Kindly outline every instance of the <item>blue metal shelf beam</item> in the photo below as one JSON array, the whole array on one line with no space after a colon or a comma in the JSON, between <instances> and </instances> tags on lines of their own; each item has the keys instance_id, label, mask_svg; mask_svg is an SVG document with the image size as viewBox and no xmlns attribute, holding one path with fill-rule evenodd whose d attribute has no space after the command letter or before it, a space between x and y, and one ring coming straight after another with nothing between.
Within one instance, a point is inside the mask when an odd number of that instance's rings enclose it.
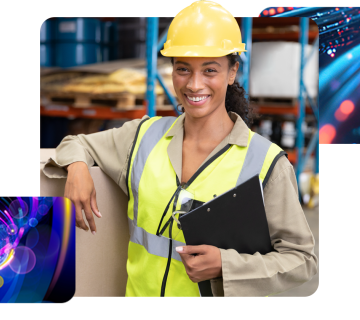
<instances>
[{"instance_id":1,"label":"blue metal shelf beam","mask_svg":"<svg viewBox=\"0 0 360 320\"><path fill-rule=\"evenodd\" d=\"M158 27L158 18L150 17L147 20L147 30L146 47L147 69L147 90L146 94L147 104L147 113L150 117L154 117L156 114L156 95L155 91L157 68L157 49Z\"/></svg>"},{"instance_id":2,"label":"blue metal shelf beam","mask_svg":"<svg viewBox=\"0 0 360 320\"><path fill-rule=\"evenodd\" d=\"M177 113L180 114L176 106L177 106L177 101L176 99L168 89L161 75L157 72L156 76L158 81L163 88L166 96L170 102L175 108Z\"/></svg>"},{"instance_id":3,"label":"blue metal shelf beam","mask_svg":"<svg viewBox=\"0 0 360 320\"><path fill-rule=\"evenodd\" d=\"M147 26L146 49L147 71L147 92L146 96L147 102L147 114L151 117L156 116L156 95L155 91L156 79L157 79L164 90L165 94L170 102L173 106L176 113L179 115L180 113L177 108L177 100L171 93L168 89L163 79L157 70L157 58L158 52L162 49L165 42L167 38L167 30L165 30L158 41L158 32L159 18L155 17L148 17L147 20Z\"/></svg>"},{"instance_id":4,"label":"blue metal shelf beam","mask_svg":"<svg viewBox=\"0 0 360 320\"><path fill-rule=\"evenodd\" d=\"M304 139L304 134L302 129L302 125L305 119L305 104L306 100L304 88L303 84L303 80L305 65L305 48L308 42L308 35L309 23L307 18L300 18L300 32L299 41L301 46L300 65L300 79L299 86L298 109L298 115L296 123L297 131L296 145L297 151L297 157L296 176L298 182L299 178L303 165L303 161Z\"/></svg>"},{"instance_id":5,"label":"blue metal shelf beam","mask_svg":"<svg viewBox=\"0 0 360 320\"><path fill-rule=\"evenodd\" d=\"M316 104L313 100L308 94L305 84L302 82L301 81L300 85L307 98L307 100L309 103L312 109L317 121L318 124L319 122L319 113L318 104Z\"/></svg>"},{"instance_id":6,"label":"blue metal shelf beam","mask_svg":"<svg viewBox=\"0 0 360 320\"><path fill-rule=\"evenodd\" d=\"M319 34L314 41L313 41L310 53L306 56L304 63L305 66L309 60L310 62L310 59L316 50L317 51L318 51L319 45Z\"/></svg>"},{"instance_id":7,"label":"blue metal shelf beam","mask_svg":"<svg viewBox=\"0 0 360 320\"><path fill-rule=\"evenodd\" d=\"M305 119L305 109L306 99L308 100L317 121L317 125L319 122L319 114L318 103L315 103L311 97L309 97L304 80L304 72L306 64L310 59L311 56L315 51L318 44L318 38L314 41L312 49L306 57L305 53L305 49L308 43L309 19L302 17L300 20L300 32L299 41L301 45L300 79L298 103L299 112L296 124L297 130L297 137L296 142L297 154L296 177L299 183L299 177L314 150L315 154L314 172L319 173L319 154L318 150L319 136L318 128L311 138L306 151L304 156L304 136L302 128L302 125Z\"/></svg>"},{"instance_id":8,"label":"blue metal shelf beam","mask_svg":"<svg viewBox=\"0 0 360 320\"><path fill-rule=\"evenodd\" d=\"M246 54L244 53L243 52L244 57L243 59L242 78L239 82L245 90L245 91L249 96L249 86L250 66L251 60L252 38L252 18L251 18L246 17L241 19L241 25L242 39L245 44L245 49L247 50Z\"/></svg>"},{"instance_id":9,"label":"blue metal shelf beam","mask_svg":"<svg viewBox=\"0 0 360 320\"><path fill-rule=\"evenodd\" d=\"M157 45L157 50L158 52L162 49L165 42L166 42L168 30L169 29L165 29L165 31L163 33L160 37L160 39Z\"/></svg>"},{"instance_id":10,"label":"blue metal shelf beam","mask_svg":"<svg viewBox=\"0 0 360 320\"><path fill-rule=\"evenodd\" d=\"M309 143L305 154L302 158L302 161L298 163L297 168L299 170L300 174L304 169L306 163L309 159L311 155L311 154L315 149L318 143L319 135L318 129L312 136ZM315 164L314 172L316 173L318 173L319 172L315 172L317 170L316 167L316 162Z\"/></svg>"}]
</instances>

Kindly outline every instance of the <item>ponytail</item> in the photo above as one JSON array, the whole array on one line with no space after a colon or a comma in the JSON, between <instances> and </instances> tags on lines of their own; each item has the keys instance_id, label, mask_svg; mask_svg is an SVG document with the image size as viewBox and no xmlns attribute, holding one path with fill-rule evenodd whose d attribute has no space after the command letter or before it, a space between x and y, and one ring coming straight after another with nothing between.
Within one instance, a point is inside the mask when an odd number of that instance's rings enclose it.
<instances>
[{"instance_id":1,"label":"ponytail","mask_svg":"<svg viewBox=\"0 0 360 320\"><path fill-rule=\"evenodd\" d=\"M259 117L255 111L254 106L250 104L249 99L244 88L240 86L239 82L236 79L232 85L228 85L226 95L225 101L225 105L227 112L231 111L236 113L242 118L245 123L249 126L253 123L253 120ZM227 56L229 63L229 69L234 66L237 61L239 56L230 54Z\"/></svg>"}]
</instances>

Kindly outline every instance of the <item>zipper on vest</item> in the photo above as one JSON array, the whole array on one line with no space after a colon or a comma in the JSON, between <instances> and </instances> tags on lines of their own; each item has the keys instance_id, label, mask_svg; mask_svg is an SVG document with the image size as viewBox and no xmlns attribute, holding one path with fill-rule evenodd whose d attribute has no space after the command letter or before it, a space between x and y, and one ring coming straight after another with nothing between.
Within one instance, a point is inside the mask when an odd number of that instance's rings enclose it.
<instances>
[{"instance_id":1,"label":"zipper on vest","mask_svg":"<svg viewBox=\"0 0 360 320\"><path fill-rule=\"evenodd\" d=\"M189 180L188 182L181 186L185 189L190 186L191 183L199 176L201 172L217 158L229 149L232 146L229 144L222 149L213 156L200 167ZM161 297L164 297L165 295L166 284L171 262L172 254L172 241L170 238L169 243L169 250L168 259L163 279L161 289ZM172 236L172 232L173 220L171 220L169 228L169 237L171 238ZM176 208L178 198L178 194L177 194L174 200L173 207L173 212ZM180 183L179 179L176 174L177 191L179 189ZM167 211L166 208L164 214L166 214ZM158 229L157 233L158 235L159 227ZM162 220L164 216L164 215L163 215ZM170 201L171 202L172 198Z\"/></svg>"}]
</instances>

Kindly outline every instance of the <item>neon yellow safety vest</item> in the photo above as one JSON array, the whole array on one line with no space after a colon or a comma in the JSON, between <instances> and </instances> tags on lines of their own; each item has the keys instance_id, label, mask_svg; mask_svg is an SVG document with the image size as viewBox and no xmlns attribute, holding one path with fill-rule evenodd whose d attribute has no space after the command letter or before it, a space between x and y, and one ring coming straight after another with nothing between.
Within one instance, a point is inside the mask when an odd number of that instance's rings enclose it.
<instances>
[{"instance_id":1,"label":"neon yellow safety vest","mask_svg":"<svg viewBox=\"0 0 360 320\"><path fill-rule=\"evenodd\" d=\"M185 268L175 247L185 245L185 241L181 233L179 241L171 240L156 235L160 219L170 200L180 184L167 154L167 148L172 138L165 136L179 118L173 117L152 117L141 122L138 128L132 148L128 164L127 186L129 198L128 205L128 216L130 235L128 251L127 269L128 277L126 292L126 296L199 296L199 290L197 284L192 282L186 273ZM229 144L221 150L204 164L199 169L187 183L185 188L195 195L196 200L206 202L213 198L213 194L219 195L258 174L264 186L269 178L271 172L277 160L286 153L276 145L250 130L248 144L245 148ZM172 212L171 205L164 220L168 220Z\"/></svg>"}]
</instances>

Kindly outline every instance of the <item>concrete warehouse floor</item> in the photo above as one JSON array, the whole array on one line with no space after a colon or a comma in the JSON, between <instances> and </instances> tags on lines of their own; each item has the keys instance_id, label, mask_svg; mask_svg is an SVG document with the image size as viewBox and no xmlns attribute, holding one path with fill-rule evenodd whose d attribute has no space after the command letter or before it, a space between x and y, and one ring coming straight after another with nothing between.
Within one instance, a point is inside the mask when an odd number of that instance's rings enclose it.
<instances>
[{"instance_id":1,"label":"concrete warehouse floor","mask_svg":"<svg viewBox=\"0 0 360 320\"><path fill-rule=\"evenodd\" d=\"M317 290L319 282L319 264L318 267L318 273L309 281L300 286L274 296L275 297L304 297L312 295ZM314 236L315 240L315 254L319 259L319 207L315 207L314 209L303 208L306 217L311 230Z\"/></svg>"}]
</instances>

